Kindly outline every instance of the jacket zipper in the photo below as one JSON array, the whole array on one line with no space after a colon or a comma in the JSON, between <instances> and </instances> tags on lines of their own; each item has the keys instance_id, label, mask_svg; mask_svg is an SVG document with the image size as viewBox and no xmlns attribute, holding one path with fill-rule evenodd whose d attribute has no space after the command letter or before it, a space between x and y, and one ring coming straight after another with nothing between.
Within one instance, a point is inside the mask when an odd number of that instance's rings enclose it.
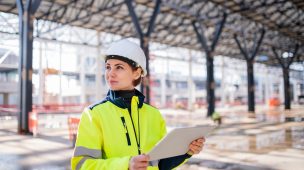
<instances>
[{"instance_id":1,"label":"jacket zipper","mask_svg":"<svg viewBox=\"0 0 304 170\"><path fill-rule=\"evenodd\" d=\"M128 130L124 117L121 117L122 122L125 129L126 136L127 140L128 146L131 146L130 136L129 135Z\"/></svg>"}]
</instances>

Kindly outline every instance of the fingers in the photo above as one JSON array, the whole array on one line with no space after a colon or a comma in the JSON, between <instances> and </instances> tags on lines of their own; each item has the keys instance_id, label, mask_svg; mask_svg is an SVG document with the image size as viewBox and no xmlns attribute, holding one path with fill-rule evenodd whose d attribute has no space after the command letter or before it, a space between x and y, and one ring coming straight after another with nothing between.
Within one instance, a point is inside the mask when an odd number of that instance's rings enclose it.
<instances>
[{"instance_id":1,"label":"fingers","mask_svg":"<svg viewBox=\"0 0 304 170\"><path fill-rule=\"evenodd\" d=\"M204 143L205 142L205 138L203 137L198 139L197 139L194 141Z\"/></svg>"},{"instance_id":2,"label":"fingers","mask_svg":"<svg viewBox=\"0 0 304 170\"><path fill-rule=\"evenodd\" d=\"M192 141L191 144L198 146L200 146L204 144L205 140L204 138L199 138L199 139Z\"/></svg>"},{"instance_id":3,"label":"fingers","mask_svg":"<svg viewBox=\"0 0 304 170\"><path fill-rule=\"evenodd\" d=\"M197 154L202 151L204 145L205 139L206 138L201 137L203 138L200 138L191 142L190 146L189 144L189 149L188 154L192 155L193 154Z\"/></svg>"},{"instance_id":4,"label":"fingers","mask_svg":"<svg viewBox=\"0 0 304 170\"><path fill-rule=\"evenodd\" d=\"M130 159L129 165L129 169L132 170L146 170L148 166L149 158L149 156L147 155L137 155L139 156L135 156Z\"/></svg>"},{"instance_id":5,"label":"fingers","mask_svg":"<svg viewBox=\"0 0 304 170\"><path fill-rule=\"evenodd\" d=\"M147 155L141 154L143 155L140 155L133 157L136 161L141 162L145 162L149 161L149 156Z\"/></svg>"},{"instance_id":6,"label":"fingers","mask_svg":"<svg viewBox=\"0 0 304 170\"><path fill-rule=\"evenodd\" d=\"M202 152L202 147L194 145L190 145L189 149L194 153L192 154L196 154L200 152L201 150Z\"/></svg>"}]
</instances>

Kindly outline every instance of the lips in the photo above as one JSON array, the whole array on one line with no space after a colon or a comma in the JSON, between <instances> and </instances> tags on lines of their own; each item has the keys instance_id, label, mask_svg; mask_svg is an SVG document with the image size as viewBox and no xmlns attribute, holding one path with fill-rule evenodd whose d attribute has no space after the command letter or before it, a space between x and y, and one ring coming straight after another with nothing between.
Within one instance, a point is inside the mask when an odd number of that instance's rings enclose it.
<instances>
[{"instance_id":1,"label":"lips","mask_svg":"<svg viewBox=\"0 0 304 170\"><path fill-rule=\"evenodd\" d=\"M117 84L118 82L119 81L110 80L110 82L109 80L110 84Z\"/></svg>"}]
</instances>

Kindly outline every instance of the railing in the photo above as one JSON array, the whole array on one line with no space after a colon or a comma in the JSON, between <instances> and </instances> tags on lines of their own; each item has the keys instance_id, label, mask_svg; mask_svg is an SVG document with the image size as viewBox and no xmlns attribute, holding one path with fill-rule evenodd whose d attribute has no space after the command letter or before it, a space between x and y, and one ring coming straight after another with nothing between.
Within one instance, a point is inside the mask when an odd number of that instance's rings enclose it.
<instances>
[{"instance_id":1,"label":"railing","mask_svg":"<svg viewBox=\"0 0 304 170\"><path fill-rule=\"evenodd\" d=\"M0 92L3 93L14 93L18 91L18 87L17 89L18 83L16 82L2 82L1 80L0 85Z\"/></svg>"},{"instance_id":2,"label":"railing","mask_svg":"<svg viewBox=\"0 0 304 170\"><path fill-rule=\"evenodd\" d=\"M88 104L48 104L46 105L32 105L32 109L36 111L36 112L40 114L58 113L81 113L83 110L87 105ZM0 105L0 116L11 115L16 115L19 111L17 105Z\"/></svg>"}]
</instances>

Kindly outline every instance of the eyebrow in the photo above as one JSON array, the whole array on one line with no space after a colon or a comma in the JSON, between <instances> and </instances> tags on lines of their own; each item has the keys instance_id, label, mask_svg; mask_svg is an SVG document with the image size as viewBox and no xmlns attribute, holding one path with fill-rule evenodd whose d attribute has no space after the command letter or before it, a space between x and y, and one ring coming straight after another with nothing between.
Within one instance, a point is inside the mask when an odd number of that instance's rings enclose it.
<instances>
[{"instance_id":1,"label":"eyebrow","mask_svg":"<svg viewBox=\"0 0 304 170\"><path fill-rule=\"evenodd\" d=\"M114 65L115 66L126 66L121 63L119 63ZM112 64L106 63L106 65L110 65Z\"/></svg>"}]
</instances>

